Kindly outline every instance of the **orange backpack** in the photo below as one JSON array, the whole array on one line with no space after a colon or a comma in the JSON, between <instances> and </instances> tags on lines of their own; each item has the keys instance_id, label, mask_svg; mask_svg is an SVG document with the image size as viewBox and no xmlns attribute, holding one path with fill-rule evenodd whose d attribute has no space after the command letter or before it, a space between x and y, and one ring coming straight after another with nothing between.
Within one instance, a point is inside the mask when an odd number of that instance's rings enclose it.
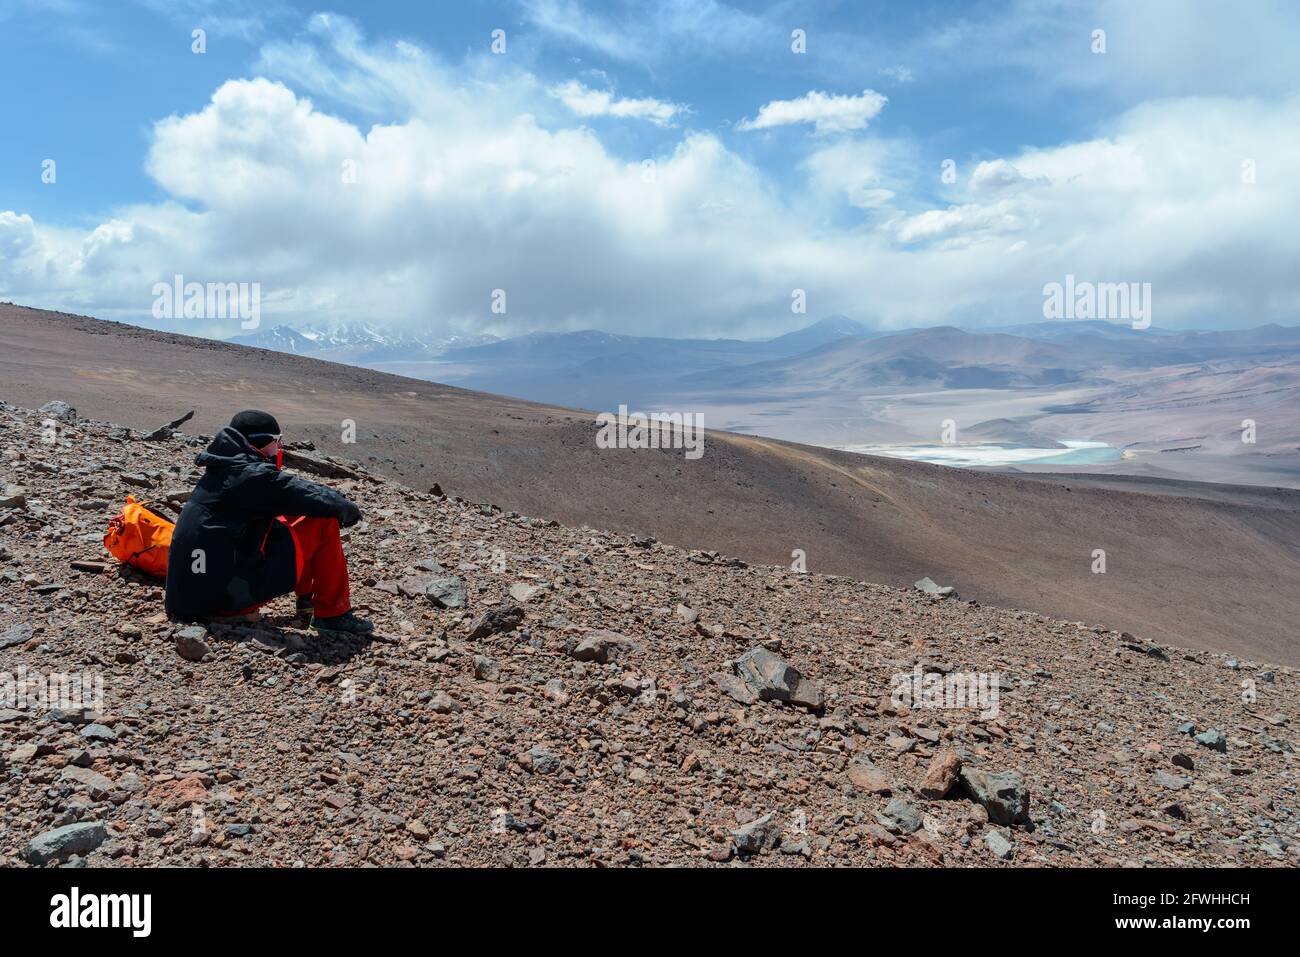
<instances>
[{"instance_id":1,"label":"orange backpack","mask_svg":"<svg viewBox=\"0 0 1300 957\"><path fill-rule=\"evenodd\" d=\"M137 502L129 495L121 514L111 519L103 541L107 550L120 561L155 577L166 578L169 548L175 526L173 522L149 510L144 503Z\"/></svg>"}]
</instances>

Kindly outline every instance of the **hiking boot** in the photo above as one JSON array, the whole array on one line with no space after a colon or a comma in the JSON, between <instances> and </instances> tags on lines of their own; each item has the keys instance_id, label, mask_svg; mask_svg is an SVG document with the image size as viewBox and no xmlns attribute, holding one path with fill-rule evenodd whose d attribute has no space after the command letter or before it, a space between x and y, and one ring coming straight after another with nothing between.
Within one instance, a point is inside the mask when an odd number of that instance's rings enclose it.
<instances>
[{"instance_id":1,"label":"hiking boot","mask_svg":"<svg viewBox=\"0 0 1300 957\"><path fill-rule=\"evenodd\" d=\"M357 635L369 634L375 629L372 621L358 617L350 611L341 615L328 618L316 618L311 625L318 631Z\"/></svg>"},{"instance_id":2,"label":"hiking boot","mask_svg":"<svg viewBox=\"0 0 1300 957\"><path fill-rule=\"evenodd\" d=\"M309 625L313 620L314 616L313 595L307 595L305 596L298 596L296 602L296 616Z\"/></svg>"}]
</instances>

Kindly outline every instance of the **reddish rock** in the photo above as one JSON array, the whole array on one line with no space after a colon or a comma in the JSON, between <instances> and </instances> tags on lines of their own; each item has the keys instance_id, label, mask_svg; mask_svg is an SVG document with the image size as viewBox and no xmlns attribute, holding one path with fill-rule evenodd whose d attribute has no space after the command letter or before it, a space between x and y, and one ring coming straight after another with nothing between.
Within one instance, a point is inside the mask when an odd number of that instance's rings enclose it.
<instances>
[{"instance_id":1,"label":"reddish rock","mask_svg":"<svg viewBox=\"0 0 1300 957\"><path fill-rule=\"evenodd\" d=\"M149 803L155 807L160 807L166 810L179 810L194 804L204 803L208 798L208 792L203 776L196 774L179 779L162 782L154 786L148 793Z\"/></svg>"},{"instance_id":2,"label":"reddish rock","mask_svg":"<svg viewBox=\"0 0 1300 957\"><path fill-rule=\"evenodd\" d=\"M919 790L922 797L931 800L937 800L946 796L956 784L961 770L961 759L954 750L941 750L932 757Z\"/></svg>"},{"instance_id":3,"label":"reddish rock","mask_svg":"<svg viewBox=\"0 0 1300 957\"><path fill-rule=\"evenodd\" d=\"M887 795L891 793L892 787L889 777L879 768L868 762L857 762L849 766L848 773L848 778L855 787L868 794L874 794Z\"/></svg>"}]
</instances>

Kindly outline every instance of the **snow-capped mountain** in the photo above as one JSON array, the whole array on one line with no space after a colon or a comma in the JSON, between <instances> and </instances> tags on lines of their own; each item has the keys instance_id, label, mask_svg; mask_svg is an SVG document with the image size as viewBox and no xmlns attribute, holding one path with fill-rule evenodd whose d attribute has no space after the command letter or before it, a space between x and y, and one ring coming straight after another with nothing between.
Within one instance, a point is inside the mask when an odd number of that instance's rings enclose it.
<instances>
[{"instance_id":1,"label":"snow-capped mountain","mask_svg":"<svg viewBox=\"0 0 1300 957\"><path fill-rule=\"evenodd\" d=\"M449 349L482 345L498 341L498 337L490 335L433 337L414 334L399 330L386 330L361 322L346 322L329 325L310 325L299 327L282 325L249 334L232 337L229 341L237 344L340 362L356 364L408 360L425 360L440 356Z\"/></svg>"}]
</instances>

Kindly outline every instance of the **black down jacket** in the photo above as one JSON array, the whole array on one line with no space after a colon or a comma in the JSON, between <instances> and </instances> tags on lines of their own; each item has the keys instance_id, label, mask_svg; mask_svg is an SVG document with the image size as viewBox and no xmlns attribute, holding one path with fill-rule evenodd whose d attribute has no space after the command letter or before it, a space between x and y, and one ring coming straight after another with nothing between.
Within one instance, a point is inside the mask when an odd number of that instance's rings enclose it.
<instances>
[{"instance_id":1,"label":"black down jacket","mask_svg":"<svg viewBox=\"0 0 1300 957\"><path fill-rule=\"evenodd\" d=\"M360 519L360 510L343 495L327 487L285 473L259 454L236 429L224 427L195 461L206 470L180 514L170 546L166 584L165 607L171 618L193 620L240 610L293 591L296 579L294 542L286 526L275 519L280 515L337 518L345 528Z\"/></svg>"}]
</instances>

